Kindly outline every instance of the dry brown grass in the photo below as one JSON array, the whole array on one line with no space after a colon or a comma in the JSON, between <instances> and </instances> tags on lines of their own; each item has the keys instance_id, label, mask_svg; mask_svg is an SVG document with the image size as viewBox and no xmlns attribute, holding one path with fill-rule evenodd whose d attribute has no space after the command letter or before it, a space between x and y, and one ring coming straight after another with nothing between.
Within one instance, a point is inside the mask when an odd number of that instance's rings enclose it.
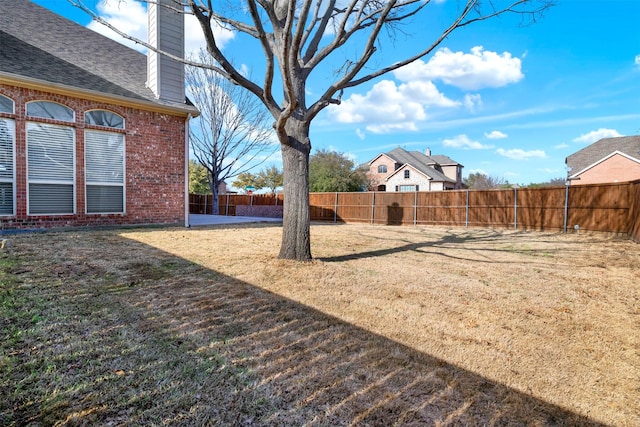
<instances>
[{"instance_id":1,"label":"dry brown grass","mask_svg":"<svg viewBox=\"0 0 640 427\"><path fill-rule=\"evenodd\" d=\"M3 254L4 313L20 313L1 322L4 342L0 356L0 392L10 398L0 405L0 424L18 425L27 420L42 424L88 424L389 425L640 425L640 246L628 241L599 236L478 230L349 225L313 225L314 262L301 264L276 260L281 230L278 226L250 225L189 229L144 229L16 235L12 254ZM12 325L24 325L21 335Z\"/></svg>"}]
</instances>

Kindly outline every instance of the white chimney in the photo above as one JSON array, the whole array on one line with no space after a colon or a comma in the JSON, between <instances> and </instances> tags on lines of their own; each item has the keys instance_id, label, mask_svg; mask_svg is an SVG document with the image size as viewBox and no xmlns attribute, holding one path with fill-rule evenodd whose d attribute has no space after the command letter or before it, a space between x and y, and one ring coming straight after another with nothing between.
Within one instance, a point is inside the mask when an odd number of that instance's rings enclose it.
<instances>
[{"instance_id":1,"label":"white chimney","mask_svg":"<svg viewBox=\"0 0 640 427\"><path fill-rule=\"evenodd\" d=\"M163 52L169 53L180 58L184 58L184 16L170 7L176 7L176 3L169 0L158 0L160 1L147 3L148 11L148 41L150 45ZM149 49L147 64L147 84L158 99L181 103L185 103L185 88L184 65L179 62Z\"/></svg>"},{"instance_id":2,"label":"white chimney","mask_svg":"<svg viewBox=\"0 0 640 427\"><path fill-rule=\"evenodd\" d=\"M431 152L430 148L427 148L425 152L426 156L431 156Z\"/></svg>"}]
</instances>

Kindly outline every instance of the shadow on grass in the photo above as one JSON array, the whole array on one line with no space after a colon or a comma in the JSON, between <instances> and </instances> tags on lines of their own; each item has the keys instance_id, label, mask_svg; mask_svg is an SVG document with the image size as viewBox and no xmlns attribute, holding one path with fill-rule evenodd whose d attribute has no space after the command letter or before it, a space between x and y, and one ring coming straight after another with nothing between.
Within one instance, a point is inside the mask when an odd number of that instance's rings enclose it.
<instances>
[{"instance_id":1,"label":"shadow on grass","mask_svg":"<svg viewBox=\"0 0 640 427\"><path fill-rule=\"evenodd\" d=\"M47 237L50 253L39 251L43 243L35 237L18 237L17 249L26 262L14 269L21 277L13 283L26 300L37 285L41 291L35 304L43 318L13 343L12 364L1 375L0 425L13 425L329 425L601 425L589 419L536 398L303 305L142 244L118 237L115 233L101 233L93 240L81 233L75 246L63 242L72 236L61 233Z\"/></svg>"},{"instance_id":2,"label":"shadow on grass","mask_svg":"<svg viewBox=\"0 0 640 427\"><path fill-rule=\"evenodd\" d=\"M385 256L405 252L426 252L422 249L452 248L455 244L456 249L466 249L464 244L502 242L506 241L504 231L488 229L481 233L474 232L468 233L459 231L451 232L440 237L430 236L427 241L419 242L413 242L401 239L390 241L390 247L335 256L316 258L325 262L340 262ZM436 255L459 260L499 264L503 262L493 259L482 260L477 258L457 257L447 253L429 250L429 255ZM482 252L512 252L513 248L482 247ZM532 232L526 231L509 232L509 239L517 239L519 235L525 236L530 240ZM540 250L534 249L530 250L519 248L516 252L537 254ZM590 243L587 241L581 241L582 245ZM544 241L544 237L540 237L538 241ZM477 251L477 246L472 249ZM562 249L564 253L568 249Z\"/></svg>"}]
</instances>

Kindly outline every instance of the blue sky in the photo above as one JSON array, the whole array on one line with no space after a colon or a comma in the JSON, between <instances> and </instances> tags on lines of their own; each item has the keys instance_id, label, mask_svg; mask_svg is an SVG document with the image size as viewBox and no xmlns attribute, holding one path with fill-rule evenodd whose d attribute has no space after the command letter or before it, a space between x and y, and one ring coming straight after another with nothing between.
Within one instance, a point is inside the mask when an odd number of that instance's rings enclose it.
<instances>
[{"instance_id":1,"label":"blue sky","mask_svg":"<svg viewBox=\"0 0 640 427\"><path fill-rule=\"evenodd\" d=\"M330 149L347 154L357 163L365 163L379 154L399 146L411 150L431 149L433 154L444 154L464 165L464 173L481 172L513 183L526 184L566 176L564 160L570 154L603 137L640 134L640 32L637 21L640 14L640 0L560 0L535 24L522 27L516 17L502 17L459 30L443 42L437 52L406 68L345 92L341 106L324 110L312 123L311 136L313 149ZM97 0L84 0L115 25L144 39L146 33L144 7L134 0L127 0L124 5L117 0L109 0L106 5ZM404 27L393 46L381 51L380 62L397 60L416 50L416 44L429 37L425 29L433 26L422 18ZM69 19L103 32L99 25L90 23L90 18L65 0L34 0ZM222 32L224 51L250 53L244 39ZM325 88L329 74L320 73L309 81L310 99ZM200 42L198 27L187 21L187 50L195 50ZM434 16L443 16L456 2L451 0L433 2ZM245 62L252 75L261 75L259 63ZM282 167L277 155L269 161Z\"/></svg>"}]
</instances>

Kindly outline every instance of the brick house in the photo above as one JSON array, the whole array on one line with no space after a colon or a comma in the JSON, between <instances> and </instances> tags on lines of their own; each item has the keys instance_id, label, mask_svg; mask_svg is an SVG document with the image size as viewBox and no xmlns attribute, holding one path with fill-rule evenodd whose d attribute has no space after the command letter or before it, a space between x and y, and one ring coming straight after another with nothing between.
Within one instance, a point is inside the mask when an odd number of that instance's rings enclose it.
<instances>
[{"instance_id":1,"label":"brick house","mask_svg":"<svg viewBox=\"0 0 640 427\"><path fill-rule=\"evenodd\" d=\"M568 181L572 185L634 181L640 179L640 136L628 136L622 137L604 138L567 157L565 161L568 169Z\"/></svg>"},{"instance_id":2,"label":"brick house","mask_svg":"<svg viewBox=\"0 0 640 427\"><path fill-rule=\"evenodd\" d=\"M26 0L0 1L0 230L70 226L137 224L188 224L188 122L198 112L186 99L184 91L184 66L157 54L144 55ZM149 43L179 56L183 56L184 42L175 34L183 34L183 16L149 3Z\"/></svg>"},{"instance_id":3,"label":"brick house","mask_svg":"<svg viewBox=\"0 0 640 427\"><path fill-rule=\"evenodd\" d=\"M369 162L369 170L367 174L369 180L370 190L392 192L417 191L440 191L463 188L462 177L462 165L444 155L432 155L428 148L425 153L417 151L408 151L399 147L389 152L380 154Z\"/></svg>"}]
</instances>

